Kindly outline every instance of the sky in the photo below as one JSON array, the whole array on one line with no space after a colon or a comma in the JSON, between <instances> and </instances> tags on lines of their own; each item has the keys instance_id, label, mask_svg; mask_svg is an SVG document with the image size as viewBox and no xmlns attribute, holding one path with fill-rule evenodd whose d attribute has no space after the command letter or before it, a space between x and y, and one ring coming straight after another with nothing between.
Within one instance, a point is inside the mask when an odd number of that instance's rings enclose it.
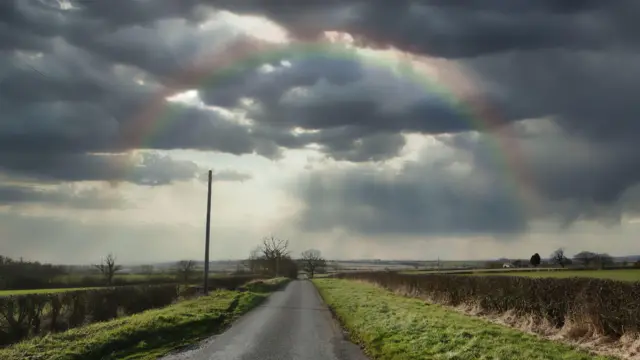
<instances>
[{"instance_id":1,"label":"sky","mask_svg":"<svg viewBox=\"0 0 640 360\"><path fill-rule=\"evenodd\" d=\"M537 251L544 257L561 246L570 255L583 250L621 255L640 254L640 125L639 2L632 0L600 1L595 0L361 1L357 0L286 2L271 0L5 0L0 3L0 254L68 265L94 263L110 252L127 264L202 258L208 170L213 170L211 236L211 259L244 259L265 235L288 239L292 256L312 247L331 259L460 259L527 258Z\"/></svg>"}]
</instances>

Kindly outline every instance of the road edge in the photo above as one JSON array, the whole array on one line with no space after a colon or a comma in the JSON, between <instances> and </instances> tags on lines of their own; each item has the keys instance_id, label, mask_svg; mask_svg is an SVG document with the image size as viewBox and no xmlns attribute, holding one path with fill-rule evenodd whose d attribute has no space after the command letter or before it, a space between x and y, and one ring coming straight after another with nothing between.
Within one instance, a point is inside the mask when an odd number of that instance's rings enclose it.
<instances>
[{"instance_id":1,"label":"road edge","mask_svg":"<svg viewBox=\"0 0 640 360\"><path fill-rule=\"evenodd\" d=\"M317 294L322 301L323 305L327 307L331 316L332 321L332 325L337 328L341 336L340 340L346 343L348 343L360 350L367 359L374 359L359 337L351 330L347 327L344 321L336 311L334 307L329 304L326 300L325 296L323 293L322 289L317 286L313 279L308 280L312 284Z\"/></svg>"}]
</instances>

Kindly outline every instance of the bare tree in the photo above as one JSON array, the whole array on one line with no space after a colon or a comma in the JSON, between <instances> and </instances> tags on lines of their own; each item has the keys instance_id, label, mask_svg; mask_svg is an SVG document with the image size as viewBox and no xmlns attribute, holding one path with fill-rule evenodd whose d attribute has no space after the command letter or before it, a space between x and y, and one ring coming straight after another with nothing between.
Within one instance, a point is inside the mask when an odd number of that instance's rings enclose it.
<instances>
[{"instance_id":1,"label":"bare tree","mask_svg":"<svg viewBox=\"0 0 640 360\"><path fill-rule=\"evenodd\" d=\"M603 268L609 267L613 265L614 264L614 260L609 254L605 253L599 253L601 254L597 254L596 261L597 266L602 269Z\"/></svg>"},{"instance_id":2,"label":"bare tree","mask_svg":"<svg viewBox=\"0 0 640 360\"><path fill-rule=\"evenodd\" d=\"M302 252L301 257L301 263L302 267L310 276L312 279L317 270L324 268L326 265L326 260L321 256L321 252L319 250L311 249Z\"/></svg>"},{"instance_id":3,"label":"bare tree","mask_svg":"<svg viewBox=\"0 0 640 360\"><path fill-rule=\"evenodd\" d=\"M263 271L263 260L261 255L262 253L260 245L251 251L249 257L246 261L246 265L249 269L250 272L255 274Z\"/></svg>"},{"instance_id":4,"label":"bare tree","mask_svg":"<svg viewBox=\"0 0 640 360\"><path fill-rule=\"evenodd\" d=\"M195 262L191 260L182 260L177 263L177 271L178 275L180 278L184 283L188 283L190 281L191 277L195 271Z\"/></svg>"},{"instance_id":5,"label":"bare tree","mask_svg":"<svg viewBox=\"0 0 640 360\"><path fill-rule=\"evenodd\" d=\"M565 255L564 250L563 248L559 248L553 252L550 257L552 263L559 265L563 268L564 268L568 261L567 257Z\"/></svg>"},{"instance_id":6,"label":"bare tree","mask_svg":"<svg viewBox=\"0 0 640 360\"><path fill-rule=\"evenodd\" d=\"M262 253L262 257L270 271L274 273L276 277L280 275L280 270L281 260L289 258L289 252L288 248L289 244L288 240L280 239L273 236L263 238L262 243L260 249Z\"/></svg>"},{"instance_id":7,"label":"bare tree","mask_svg":"<svg viewBox=\"0 0 640 360\"><path fill-rule=\"evenodd\" d=\"M598 258L598 254L592 252L586 251L582 251L574 256L574 261L583 265L586 267L590 266L592 264L596 263Z\"/></svg>"},{"instance_id":8,"label":"bare tree","mask_svg":"<svg viewBox=\"0 0 640 360\"><path fill-rule=\"evenodd\" d=\"M101 272L106 281L107 285L112 285L114 275L118 271L122 269L122 266L116 264L116 257L109 253L106 258L102 259L101 263L93 266Z\"/></svg>"}]
</instances>

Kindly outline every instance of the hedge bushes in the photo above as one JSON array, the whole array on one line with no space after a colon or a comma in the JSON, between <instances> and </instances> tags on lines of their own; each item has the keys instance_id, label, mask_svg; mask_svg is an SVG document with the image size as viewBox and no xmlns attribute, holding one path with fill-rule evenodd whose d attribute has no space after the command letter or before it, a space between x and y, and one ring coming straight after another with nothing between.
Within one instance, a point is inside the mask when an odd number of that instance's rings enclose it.
<instances>
[{"instance_id":1,"label":"hedge bushes","mask_svg":"<svg viewBox=\"0 0 640 360\"><path fill-rule=\"evenodd\" d=\"M456 306L463 304L477 306L484 311L494 313L511 311L520 316L527 315L546 320L557 327L563 327L567 322L598 334L618 337L627 332L638 332L640 328L640 282L622 282L602 279L574 278L559 279L553 278L538 278L499 276L468 276L431 274L427 275L414 275L391 273L344 273L335 275L334 277L372 282L391 290L414 296L425 297L432 301L447 305Z\"/></svg>"},{"instance_id":2,"label":"hedge bushes","mask_svg":"<svg viewBox=\"0 0 640 360\"><path fill-rule=\"evenodd\" d=\"M220 289L233 290L251 281L269 278L267 276L257 275L235 275L237 276L221 277L215 277L209 278L209 288L214 289Z\"/></svg>"},{"instance_id":3,"label":"hedge bushes","mask_svg":"<svg viewBox=\"0 0 640 360\"><path fill-rule=\"evenodd\" d=\"M8 345L29 337L41 335L50 332L59 332L91 323L109 320L122 316L126 316L142 312L146 310L168 306L176 301L181 297L188 297L196 295L196 291L175 284L149 285L127 286L53 293L34 294L0 297L0 346ZM233 290L248 282L262 278L254 275L210 278L209 289L222 289Z\"/></svg>"},{"instance_id":4,"label":"hedge bushes","mask_svg":"<svg viewBox=\"0 0 640 360\"><path fill-rule=\"evenodd\" d=\"M161 285L159 286L133 286L74 291L55 293L33 294L16 296L0 297L0 346L13 343L29 337L51 332L62 331L90 323L109 320L120 316L134 314L150 309L162 307L169 305L179 298L179 285Z\"/></svg>"}]
</instances>

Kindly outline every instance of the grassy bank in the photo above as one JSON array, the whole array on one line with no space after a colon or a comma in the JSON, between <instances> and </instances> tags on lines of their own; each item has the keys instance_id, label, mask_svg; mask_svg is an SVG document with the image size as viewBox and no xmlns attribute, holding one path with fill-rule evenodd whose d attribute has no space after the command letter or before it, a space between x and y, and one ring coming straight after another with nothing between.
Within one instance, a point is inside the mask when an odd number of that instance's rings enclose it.
<instances>
[{"instance_id":1,"label":"grassy bank","mask_svg":"<svg viewBox=\"0 0 640 360\"><path fill-rule=\"evenodd\" d=\"M267 297L268 293L228 291L217 291L208 296L186 301L160 309L151 310L135 315L101 323L97 323L68 331L26 341L7 348L0 350L0 359L6 360L41 359L61 360L82 359L154 359L167 353L198 341L222 330L236 318L257 305Z\"/></svg>"},{"instance_id":2,"label":"grassy bank","mask_svg":"<svg viewBox=\"0 0 640 360\"><path fill-rule=\"evenodd\" d=\"M314 279L315 283L324 299L351 334L352 340L363 345L370 356L375 359L392 359L396 360L423 359L559 359L567 360L580 359L608 359L604 357L597 357L563 344L545 340L511 329L490 323L480 319L469 317L437 305L430 305L421 300L403 297L373 285L354 281L334 279Z\"/></svg>"}]
</instances>

